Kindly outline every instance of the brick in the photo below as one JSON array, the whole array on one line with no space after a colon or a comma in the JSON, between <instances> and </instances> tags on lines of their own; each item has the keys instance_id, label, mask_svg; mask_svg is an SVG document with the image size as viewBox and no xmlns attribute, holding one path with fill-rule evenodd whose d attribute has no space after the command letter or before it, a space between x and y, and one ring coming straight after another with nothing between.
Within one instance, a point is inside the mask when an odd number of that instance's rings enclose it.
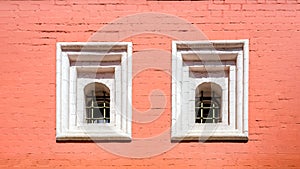
<instances>
[{"instance_id":1,"label":"brick","mask_svg":"<svg viewBox=\"0 0 300 169\"><path fill-rule=\"evenodd\" d=\"M218 3L218 5L214 4L209 4L208 7L209 10L229 10L229 8L230 6L226 4L219 5Z\"/></svg>"},{"instance_id":2,"label":"brick","mask_svg":"<svg viewBox=\"0 0 300 169\"><path fill-rule=\"evenodd\" d=\"M241 4L246 3L246 0L225 0L225 3L232 4L237 4L235 3Z\"/></svg>"},{"instance_id":3,"label":"brick","mask_svg":"<svg viewBox=\"0 0 300 169\"><path fill-rule=\"evenodd\" d=\"M213 3L218 4L224 4L225 2L225 0L213 0Z\"/></svg>"},{"instance_id":4,"label":"brick","mask_svg":"<svg viewBox=\"0 0 300 169\"><path fill-rule=\"evenodd\" d=\"M26 4L24 3L19 5L19 10L24 11L35 11L39 9L39 5L37 4Z\"/></svg>"},{"instance_id":5,"label":"brick","mask_svg":"<svg viewBox=\"0 0 300 169\"><path fill-rule=\"evenodd\" d=\"M288 0L277 0L277 3L285 4L287 1Z\"/></svg>"},{"instance_id":6,"label":"brick","mask_svg":"<svg viewBox=\"0 0 300 169\"><path fill-rule=\"evenodd\" d=\"M0 11L17 11L19 6L18 4L13 4L6 2L2 2L2 4L0 6Z\"/></svg>"},{"instance_id":7,"label":"brick","mask_svg":"<svg viewBox=\"0 0 300 169\"><path fill-rule=\"evenodd\" d=\"M241 10L242 9L242 5L240 4L231 4L230 7L231 10Z\"/></svg>"},{"instance_id":8,"label":"brick","mask_svg":"<svg viewBox=\"0 0 300 169\"><path fill-rule=\"evenodd\" d=\"M257 0L257 3L262 4L266 3L266 0Z\"/></svg>"}]
</instances>

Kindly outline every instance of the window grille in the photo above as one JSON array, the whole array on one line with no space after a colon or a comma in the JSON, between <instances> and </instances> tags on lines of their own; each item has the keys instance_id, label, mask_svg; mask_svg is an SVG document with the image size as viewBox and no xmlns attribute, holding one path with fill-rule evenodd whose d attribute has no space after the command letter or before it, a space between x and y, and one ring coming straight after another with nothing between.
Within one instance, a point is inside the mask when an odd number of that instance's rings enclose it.
<instances>
[{"instance_id":1,"label":"window grille","mask_svg":"<svg viewBox=\"0 0 300 169\"><path fill-rule=\"evenodd\" d=\"M103 90L103 95L97 95L94 90L93 90L91 95L87 96L86 95L87 99L90 99L86 107L87 116L86 117L86 122L89 123L110 123L110 96L104 91Z\"/></svg>"},{"instance_id":2,"label":"window grille","mask_svg":"<svg viewBox=\"0 0 300 169\"><path fill-rule=\"evenodd\" d=\"M221 122L220 109L220 105L217 99L221 97L219 97L215 96L215 92L213 90L212 98L211 96L207 97L203 96L203 91L201 91L201 93L200 97L196 97L195 99L196 103L195 108L196 115L195 120L196 123L217 123Z\"/></svg>"}]
</instances>

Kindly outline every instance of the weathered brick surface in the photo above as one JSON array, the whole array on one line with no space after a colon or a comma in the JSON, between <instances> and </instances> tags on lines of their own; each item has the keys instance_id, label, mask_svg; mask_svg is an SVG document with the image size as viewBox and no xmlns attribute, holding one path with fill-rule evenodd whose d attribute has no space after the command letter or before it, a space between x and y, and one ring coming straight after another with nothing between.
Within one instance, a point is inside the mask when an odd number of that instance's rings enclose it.
<instances>
[{"instance_id":1,"label":"weathered brick surface","mask_svg":"<svg viewBox=\"0 0 300 169\"><path fill-rule=\"evenodd\" d=\"M0 55L1 59L0 76L1 80L0 87L0 131L1 135L0 144L0 168L138 168L250 168L300 168L300 117L299 113L300 77L300 61L299 57L300 45L300 0L218 0L169 2L171 1L97 0L67 0L1 1L0 3ZM56 143L55 138L55 43L59 41L88 41L95 32L116 19L141 12L156 12L174 15L185 19L199 29L210 39L250 39L249 106L249 143L180 143L174 148L154 157L141 159L125 158L115 155L101 149L93 143ZM133 59L133 106L136 112L140 114L158 116L152 110L156 109L161 113L154 122L147 124L133 123L133 137L144 138L159 134L170 127L171 119L171 54L170 56L172 38L160 33L175 31L181 31L182 35L187 28L161 27L158 32L127 37L121 40L133 42L135 53L151 48L169 51L165 57L153 56L153 59L134 54ZM121 38L122 32L127 29L135 31L141 23L147 22L149 29L157 25L141 18L130 23L125 22L112 30L105 30L100 39L104 41ZM151 105L149 98L152 88L160 91L152 95L154 100L164 100L166 105ZM143 64L146 68L156 65L164 69L149 69L138 72L143 69ZM160 18L164 23L173 22L167 18Z\"/></svg>"}]
</instances>

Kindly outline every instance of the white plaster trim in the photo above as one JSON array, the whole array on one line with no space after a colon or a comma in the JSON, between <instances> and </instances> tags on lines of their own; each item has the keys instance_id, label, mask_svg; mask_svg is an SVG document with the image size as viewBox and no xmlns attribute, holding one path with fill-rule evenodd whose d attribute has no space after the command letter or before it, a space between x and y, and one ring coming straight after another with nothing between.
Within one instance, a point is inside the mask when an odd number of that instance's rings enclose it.
<instances>
[{"instance_id":1,"label":"white plaster trim","mask_svg":"<svg viewBox=\"0 0 300 169\"><path fill-rule=\"evenodd\" d=\"M171 140L175 141L186 140L248 140L248 77L249 53L248 40L215 40L213 41L173 41L172 44L172 123ZM203 82L213 82L220 85L223 91L223 96L229 98L222 101L222 106L225 105L226 107L223 111L227 112L230 117L223 122L215 124L196 124L193 119L194 115L193 104L190 100L194 100L194 91L198 84ZM220 77L216 78L211 77L205 78L189 78L187 73L189 69L205 69L208 71L215 69L228 69L228 77L223 77L223 83Z\"/></svg>"},{"instance_id":2,"label":"white plaster trim","mask_svg":"<svg viewBox=\"0 0 300 169\"><path fill-rule=\"evenodd\" d=\"M130 141L131 139L132 89L132 43L128 42L57 42L56 65L57 65L56 72L56 139L65 141L72 140L113 140L117 141L122 140ZM83 111L78 109L85 103L77 103L83 100L79 98L85 95L79 92L84 88L85 84L89 84L91 82L99 82L104 84L109 87L111 94L111 117L112 115L111 123L107 124L87 124L83 123ZM108 72L115 75L107 79L100 79L96 77L86 76L83 78L78 78L78 70L88 72L92 72L96 70L100 73L109 71ZM69 64L78 61L81 63L79 65L73 64ZM101 60L105 61L105 65L101 64Z\"/></svg>"}]
</instances>

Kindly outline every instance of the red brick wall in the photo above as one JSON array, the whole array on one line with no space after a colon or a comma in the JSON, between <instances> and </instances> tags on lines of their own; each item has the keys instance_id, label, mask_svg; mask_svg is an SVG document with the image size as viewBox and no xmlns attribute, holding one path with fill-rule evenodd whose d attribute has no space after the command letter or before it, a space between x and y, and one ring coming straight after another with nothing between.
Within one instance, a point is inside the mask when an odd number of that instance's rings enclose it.
<instances>
[{"instance_id":1,"label":"red brick wall","mask_svg":"<svg viewBox=\"0 0 300 169\"><path fill-rule=\"evenodd\" d=\"M176 1L116 0L73 0L62 1L58 0L10 1L0 0L0 55L1 59L0 74L1 81L0 86L0 168L132 168L267 168L300 168L300 117L299 113L300 93L300 60L298 55L300 48L300 0L230 0ZM143 12L165 13L182 18L196 26L200 30L210 39L250 39L249 106L249 143L179 143L174 148L158 155L147 158L134 158L117 156L102 149L93 143L55 143L55 43L61 41L89 41L95 32L116 19ZM180 29L169 27L162 27L161 32L136 35L120 40L127 41L132 41L135 54L133 56L133 105L135 113L147 114L151 115L151 103L148 99L152 89L157 89L161 92L154 94L153 98L165 99L165 105L152 106L152 110L157 109L161 115L153 122L144 124L140 123L133 123L133 138L146 138L160 133L170 128L171 108L171 71L171 42L174 38L164 35L165 32L180 31ZM131 23L124 22L118 29L106 32L98 40L107 41L120 38L119 30ZM142 50L151 48L159 49L165 51L164 57L147 55L143 59ZM143 66L150 67L154 65L163 69L146 69L141 72L137 73ZM144 22L142 17L131 24L139 24ZM169 19L161 18L166 24Z\"/></svg>"}]
</instances>

